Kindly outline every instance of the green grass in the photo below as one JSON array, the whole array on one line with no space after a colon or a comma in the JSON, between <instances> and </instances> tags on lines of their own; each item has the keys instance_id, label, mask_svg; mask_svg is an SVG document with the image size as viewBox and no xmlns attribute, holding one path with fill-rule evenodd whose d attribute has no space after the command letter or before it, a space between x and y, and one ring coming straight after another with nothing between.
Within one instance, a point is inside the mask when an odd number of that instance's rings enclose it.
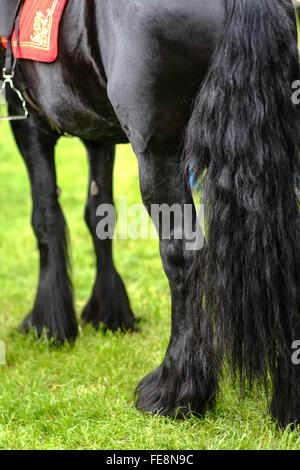
<instances>
[{"instance_id":1,"label":"green grass","mask_svg":"<svg viewBox=\"0 0 300 470\"><path fill-rule=\"evenodd\" d=\"M96 332L90 327L81 330L75 346L66 345L60 350L53 348L44 338L37 340L32 333L28 337L18 332L17 328L33 303L38 276L38 255L30 224L31 203L27 174L6 124L1 123L0 156L0 337L7 345L7 366L0 366L0 449L167 449L300 449L300 434L296 431L279 432L270 420L265 400L255 393L241 401L227 378L222 384L216 411L207 415L205 419L194 418L179 422L139 413L134 407L133 396L135 387L141 378L159 364L167 347L170 325L170 299L167 281L162 270L157 241L115 241L115 261L126 283L135 314L142 317L141 332L127 335ZM57 163L59 184L63 191L61 200L69 225L72 242L74 284L78 317L89 295L94 276L94 260L91 241L82 217L86 191L87 169L84 149L76 139L63 139L58 146ZM129 146L118 147L115 184L115 196L126 195L130 202L141 202L138 187L136 160Z\"/></svg>"}]
</instances>

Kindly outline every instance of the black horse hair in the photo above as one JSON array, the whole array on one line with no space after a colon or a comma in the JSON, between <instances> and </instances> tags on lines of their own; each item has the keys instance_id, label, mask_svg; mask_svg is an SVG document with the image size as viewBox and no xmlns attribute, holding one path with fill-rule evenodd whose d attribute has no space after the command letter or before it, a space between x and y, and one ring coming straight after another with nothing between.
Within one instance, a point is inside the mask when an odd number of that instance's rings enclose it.
<instances>
[{"instance_id":1,"label":"black horse hair","mask_svg":"<svg viewBox=\"0 0 300 470\"><path fill-rule=\"evenodd\" d=\"M292 102L292 82L299 78L298 54L295 39L297 34L294 11L289 0L226 0L226 24L210 68L197 96L186 133L185 156L185 168L192 168L198 179L204 179L203 200L206 209L205 228L208 245L203 295L199 297L198 276L199 253L194 257L188 280L189 290L188 307L191 317L202 316L202 336L205 341L213 341L215 356L212 360L220 372L223 362L229 363L234 377L238 377L242 390L255 384L264 385L268 392L270 375L273 383L272 415L282 424L287 424L300 409L300 368L292 364L292 342L300 338L300 219L293 178L300 174L299 155L299 117L296 107Z\"/></svg>"}]
</instances>

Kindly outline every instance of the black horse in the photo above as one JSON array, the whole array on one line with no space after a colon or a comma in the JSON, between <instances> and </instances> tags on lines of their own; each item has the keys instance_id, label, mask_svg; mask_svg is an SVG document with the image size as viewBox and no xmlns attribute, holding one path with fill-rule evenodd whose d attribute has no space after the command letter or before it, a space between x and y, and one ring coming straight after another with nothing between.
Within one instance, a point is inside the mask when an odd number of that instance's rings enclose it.
<instances>
[{"instance_id":1,"label":"black horse","mask_svg":"<svg viewBox=\"0 0 300 470\"><path fill-rule=\"evenodd\" d=\"M103 203L113 203L112 178L115 144L130 142L138 159L141 191L144 203L150 214L152 204L193 205L187 169L193 167L194 176L204 179L204 201L206 205L206 245L195 252L187 250L186 239L175 238L176 220L171 221L171 238L165 239L158 224L162 262L170 284L172 301L172 327L169 347L162 365L143 379L136 391L136 404L139 409L173 417L205 412L215 402L222 365L228 361L234 374L239 374L241 384L268 383L269 373L272 380L271 412L281 425L300 421L300 369L292 359L294 341L300 339L300 222L293 175L299 174L297 113L291 99L291 83L299 77L295 17L291 0L68 0L60 28L59 59L52 65L21 60L18 65L29 85L29 93L47 119L30 106L29 119L12 123L13 132L28 169L32 187L33 207L32 220L40 251L40 279L35 305L23 324L26 330L32 325L39 333L44 328L59 340L76 338L77 328L67 267L65 221L58 201L53 150L60 134L49 126L48 119L63 131L81 137L89 151L90 183L86 212L86 220L93 237L97 258L97 275L92 295L83 313L83 319L97 327L102 323L113 329L134 329L134 318L124 286L113 264L111 241L96 237L96 208ZM21 113L19 100L9 94L10 114Z\"/></svg>"}]
</instances>

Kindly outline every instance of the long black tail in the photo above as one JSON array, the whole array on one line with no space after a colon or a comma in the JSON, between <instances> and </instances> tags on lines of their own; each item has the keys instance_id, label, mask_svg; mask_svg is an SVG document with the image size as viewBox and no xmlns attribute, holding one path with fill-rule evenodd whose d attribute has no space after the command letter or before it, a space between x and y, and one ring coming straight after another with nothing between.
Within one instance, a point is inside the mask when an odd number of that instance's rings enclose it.
<instances>
[{"instance_id":1,"label":"long black tail","mask_svg":"<svg viewBox=\"0 0 300 470\"><path fill-rule=\"evenodd\" d=\"M269 372L273 382L272 414L283 424L300 419L300 371L292 362L292 342L300 339L300 226L299 209L295 193L294 178L299 172L297 111L292 102L291 83L299 77L295 16L291 0L225 0L226 24L210 69L197 97L187 131L186 150L188 164L192 164L199 178L208 165L204 181L204 201L206 205L206 233L208 249L203 299L196 296L197 268L197 254L190 278L192 284L189 307L194 316L205 305L203 325L210 331L213 327L216 349L220 358L229 360L234 374L240 376L242 386L258 381L267 385Z\"/></svg>"}]
</instances>

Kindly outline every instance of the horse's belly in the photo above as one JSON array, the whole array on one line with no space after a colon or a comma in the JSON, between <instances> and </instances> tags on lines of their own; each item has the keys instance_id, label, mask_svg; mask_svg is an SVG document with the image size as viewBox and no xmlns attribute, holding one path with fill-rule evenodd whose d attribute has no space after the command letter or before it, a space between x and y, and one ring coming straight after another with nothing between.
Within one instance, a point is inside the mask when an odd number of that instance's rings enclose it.
<instances>
[{"instance_id":1,"label":"horse's belly","mask_svg":"<svg viewBox=\"0 0 300 470\"><path fill-rule=\"evenodd\" d=\"M47 110L47 116L64 132L87 140L100 141L105 144L115 144L129 142L116 116L112 107L108 101L101 99L96 94L94 103L82 102L77 98L77 100L72 99L68 100L63 99L56 101L51 101L53 103L43 108Z\"/></svg>"},{"instance_id":2,"label":"horse's belly","mask_svg":"<svg viewBox=\"0 0 300 470\"><path fill-rule=\"evenodd\" d=\"M34 100L48 118L63 132L88 140L99 141L106 144L113 144L129 142L120 124L107 95L106 84L100 82L99 78L89 70L86 78L77 80L82 75L82 71L73 68L68 64L61 63L58 59L57 63L51 64L31 63L27 61L24 67L30 92ZM72 75L70 81L70 70L72 70Z\"/></svg>"},{"instance_id":3,"label":"horse's belly","mask_svg":"<svg viewBox=\"0 0 300 470\"><path fill-rule=\"evenodd\" d=\"M74 112L70 112L69 107L65 118L60 109L60 116L55 118L55 122L62 131L72 135L77 136L85 140L100 141L105 144L116 144L129 142L117 119L113 113L110 116L95 112L92 110L85 110L79 111L74 109Z\"/></svg>"}]
</instances>

